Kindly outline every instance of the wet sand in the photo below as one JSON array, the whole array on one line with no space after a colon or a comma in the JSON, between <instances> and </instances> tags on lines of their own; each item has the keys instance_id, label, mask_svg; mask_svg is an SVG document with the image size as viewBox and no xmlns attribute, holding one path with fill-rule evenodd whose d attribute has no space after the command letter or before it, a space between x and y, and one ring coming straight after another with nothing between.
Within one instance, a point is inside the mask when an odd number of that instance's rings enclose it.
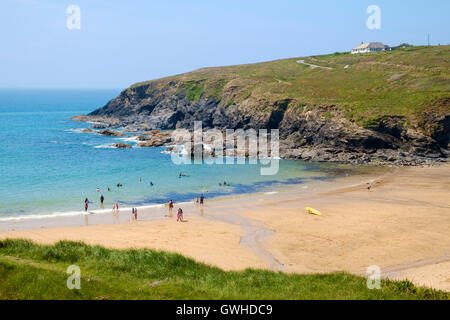
<instances>
[{"instance_id":1,"label":"wet sand","mask_svg":"<svg viewBox=\"0 0 450 320\"><path fill-rule=\"evenodd\" d=\"M364 275L368 266L377 265L382 269L382 276L397 279L407 278L418 284L450 291L450 164L437 167L415 168L404 168L342 178L332 181L318 182L296 187L283 192L249 195L207 201L203 208L193 203L175 204L182 207L188 222L176 224L175 217L167 217L167 207L157 207L139 210L139 222L131 222L131 212L121 211L118 216L111 214L3 223L0 227L0 238L26 238L42 243L53 243L59 240L74 240L116 248L151 248L180 253L200 261L229 270L241 270L247 268L260 268L300 273L317 273L343 271ZM305 213L306 205L322 211L323 216L316 216ZM367 190L368 182L372 185L371 191Z\"/></svg>"}]
</instances>

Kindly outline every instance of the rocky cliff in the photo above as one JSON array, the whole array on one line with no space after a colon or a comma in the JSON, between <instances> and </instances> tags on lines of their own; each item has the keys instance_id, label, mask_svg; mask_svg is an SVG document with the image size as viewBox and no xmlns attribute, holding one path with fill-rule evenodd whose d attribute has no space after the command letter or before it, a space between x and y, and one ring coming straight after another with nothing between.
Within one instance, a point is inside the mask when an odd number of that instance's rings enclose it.
<instances>
[{"instance_id":1,"label":"rocky cliff","mask_svg":"<svg viewBox=\"0 0 450 320\"><path fill-rule=\"evenodd\" d=\"M204 128L235 129L280 129L281 156L285 158L335 162L415 164L447 160L450 140L449 47L407 49L401 52L369 54L356 57L344 54L308 58L313 64L327 66L327 69L313 68L299 64L295 58L259 64L218 68L201 69L190 73L136 84L125 90L105 106L92 112L88 118L114 119L112 126L120 126L130 130L192 128L194 121L202 121ZM426 54L430 65L416 64L412 60Z\"/></svg>"}]
</instances>

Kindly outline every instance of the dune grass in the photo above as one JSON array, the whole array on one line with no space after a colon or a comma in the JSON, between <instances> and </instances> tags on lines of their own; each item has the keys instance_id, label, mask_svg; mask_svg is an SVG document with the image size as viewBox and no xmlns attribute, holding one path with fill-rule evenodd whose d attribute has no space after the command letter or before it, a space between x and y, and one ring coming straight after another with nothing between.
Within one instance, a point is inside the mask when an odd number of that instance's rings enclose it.
<instances>
[{"instance_id":1,"label":"dune grass","mask_svg":"<svg viewBox=\"0 0 450 320\"><path fill-rule=\"evenodd\" d=\"M220 269L202 264L177 254L148 250L113 250L72 242L63 241L51 246L38 245L24 240L0 240L0 299L233 299L406 299L450 299L447 293L425 288L418 288L407 281L397 282L382 280L381 290L369 290L366 286L366 279L345 273L306 275L286 274L260 270L247 270L239 272L227 272ZM69 290L66 285L69 275L65 272L70 265L78 265L81 270L81 290Z\"/></svg>"}]
</instances>

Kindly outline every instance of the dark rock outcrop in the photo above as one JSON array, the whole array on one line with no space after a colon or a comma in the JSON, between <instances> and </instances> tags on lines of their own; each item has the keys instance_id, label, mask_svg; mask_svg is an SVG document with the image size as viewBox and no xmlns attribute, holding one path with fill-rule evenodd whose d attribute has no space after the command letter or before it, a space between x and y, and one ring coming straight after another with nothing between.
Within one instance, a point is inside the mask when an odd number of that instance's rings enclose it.
<instances>
[{"instance_id":1,"label":"dark rock outcrop","mask_svg":"<svg viewBox=\"0 0 450 320\"><path fill-rule=\"evenodd\" d=\"M119 136L126 136L125 134L118 132L106 129L104 130L103 130L97 132L101 135L108 136L118 137Z\"/></svg>"},{"instance_id":2,"label":"dark rock outcrop","mask_svg":"<svg viewBox=\"0 0 450 320\"><path fill-rule=\"evenodd\" d=\"M131 145L124 143L117 143L110 145L115 148L122 149L131 149L132 147Z\"/></svg>"},{"instance_id":3,"label":"dark rock outcrop","mask_svg":"<svg viewBox=\"0 0 450 320\"><path fill-rule=\"evenodd\" d=\"M144 135L138 136L137 140L142 142L138 144L138 147L160 147L169 145L172 141L171 134L172 136L172 131L166 131L152 130L150 133L152 135ZM143 132L145 133L149 133L150 132Z\"/></svg>"},{"instance_id":4,"label":"dark rock outcrop","mask_svg":"<svg viewBox=\"0 0 450 320\"><path fill-rule=\"evenodd\" d=\"M402 116L387 116L365 126L360 125L345 117L336 106L306 106L293 99L260 96L256 97L251 96L238 103L232 103L235 89L232 81L224 87L221 99L201 96L198 100L189 99L185 92L174 82L168 82L162 87L156 88L149 84L127 89L105 106L91 113L88 117L104 119L108 118L119 119L120 123L115 122L116 126L124 127L137 126L153 129L162 129L193 128L195 121L202 121L203 128L234 129L280 129L280 154L282 158L316 161L355 163L394 163L402 165L412 165L446 160L450 141L450 115L425 117L420 127L410 127ZM165 146L170 143L170 135L150 130L147 135L139 136L140 147L156 147ZM100 134L113 135L118 134L104 129Z\"/></svg>"}]
</instances>

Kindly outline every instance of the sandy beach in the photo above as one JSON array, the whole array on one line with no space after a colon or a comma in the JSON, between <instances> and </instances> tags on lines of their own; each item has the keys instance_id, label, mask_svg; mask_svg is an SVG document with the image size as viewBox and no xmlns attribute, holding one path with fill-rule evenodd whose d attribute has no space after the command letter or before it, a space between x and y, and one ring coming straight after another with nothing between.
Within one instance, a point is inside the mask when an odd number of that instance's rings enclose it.
<instances>
[{"instance_id":1,"label":"sandy beach","mask_svg":"<svg viewBox=\"0 0 450 320\"><path fill-rule=\"evenodd\" d=\"M397 168L369 174L346 177L331 181L318 182L305 188L299 187L282 192L248 195L207 201L203 208L193 203L175 204L183 207L187 222L177 223L174 217L168 217L167 207L156 207L139 210L139 222L132 222L130 213L123 209L118 216L110 214L32 221L2 222L0 238L25 238L41 243L50 244L62 240L80 241L112 248L149 248L180 253L196 260L228 270L241 270L247 268L260 268L299 273L323 273L337 271L345 271L364 276L369 266L375 265L381 268L382 276L394 279L408 279L419 285L450 291L450 164L446 166ZM309 215L304 211L307 206L315 208L322 212L322 216Z\"/></svg>"}]
</instances>

